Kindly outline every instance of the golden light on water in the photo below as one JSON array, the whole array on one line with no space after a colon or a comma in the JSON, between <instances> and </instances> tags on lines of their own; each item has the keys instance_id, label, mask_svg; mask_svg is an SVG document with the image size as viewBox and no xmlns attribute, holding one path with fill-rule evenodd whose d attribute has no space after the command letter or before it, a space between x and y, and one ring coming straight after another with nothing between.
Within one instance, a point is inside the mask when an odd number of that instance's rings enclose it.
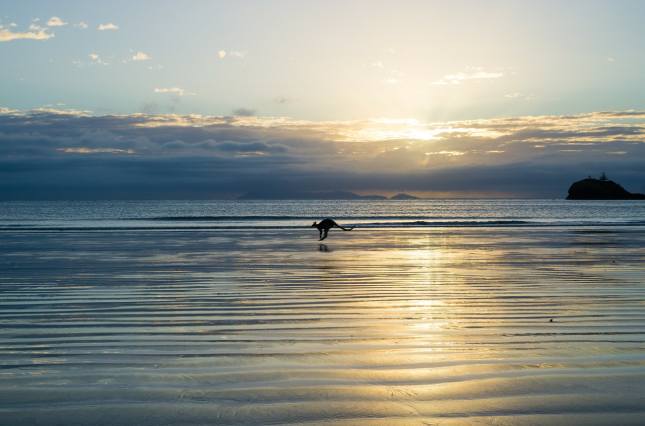
<instances>
[{"instance_id":1,"label":"golden light on water","mask_svg":"<svg viewBox=\"0 0 645 426\"><path fill-rule=\"evenodd\" d=\"M454 228L357 229L350 233L334 233L321 245L303 230L145 231L142 236L89 232L57 233L55 239L36 233L32 257L12 256L12 262L37 261L50 266L52 252L70 253L56 259L57 268L17 268L20 279L37 275L37 285L14 287L10 295L21 298L24 308L2 310L2 335L9 344L21 346L5 350L6 363L13 366L30 353L32 365L3 371L3 386L21 386L16 404L28 393L39 409L56 404L56 416L79 411L87 423L97 423L105 414L92 408L98 385L102 402L109 398L111 407L122 407L125 389L129 400L153 401L166 418L181 424L186 415L217 419L224 424L250 423L259 418L274 423L344 420L359 425L372 420L386 424L443 423L446 417L461 425L481 416L483 424L501 418L514 424L526 418L516 413L530 413L537 423L571 424L571 417L590 410L597 416L623 409L629 421L637 418L643 384L642 357L636 356L642 340L632 326L642 299L633 279L639 278L642 231L593 233L568 228ZM149 418L149 404L127 404L130 418ZM80 262L93 273L70 278L69 271ZM45 303L42 299L44 281L57 283ZM29 369L47 370L35 386ZM86 253L67 249L84 244L93 248ZM20 250L21 245L9 244L4 250ZM23 333L26 317L32 332ZM92 303L92 309L81 309L80 303ZM81 351L77 340L88 339ZM605 408L598 414L599 400Z\"/></svg>"}]
</instances>

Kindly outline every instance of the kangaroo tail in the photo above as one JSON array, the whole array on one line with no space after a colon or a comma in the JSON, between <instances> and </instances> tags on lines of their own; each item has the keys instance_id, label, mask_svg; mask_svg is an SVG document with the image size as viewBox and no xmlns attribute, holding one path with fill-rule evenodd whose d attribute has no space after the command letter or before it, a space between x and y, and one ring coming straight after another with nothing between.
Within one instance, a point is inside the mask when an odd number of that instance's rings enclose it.
<instances>
[{"instance_id":1,"label":"kangaroo tail","mask_svg":"<svg viewBox=\"0 0 645 426\"><path fill-rule=\"evenodd\" d=\"M338 227L339 228L343 230L344 231L350 231L354 229L354 227L352 227L346 228L339 225L337 225Z\"/></svg>"}]
</instances>

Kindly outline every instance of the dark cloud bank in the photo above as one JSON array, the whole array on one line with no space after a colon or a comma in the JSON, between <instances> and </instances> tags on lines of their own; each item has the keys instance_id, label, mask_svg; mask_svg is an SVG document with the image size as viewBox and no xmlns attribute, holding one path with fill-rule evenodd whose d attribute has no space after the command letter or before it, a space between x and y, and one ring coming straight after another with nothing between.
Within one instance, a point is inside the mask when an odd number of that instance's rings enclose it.
<instances>
[{"instance_id":1,"label":"dark cloud bank","mask_svg":"<svg viewBox=\"0 0 645 426\"><path fill-rule=\"evenodd\" d=\"M545 197L563 198L571 181L604 171L631 191L645 192L645 113L631 111L594 113L572 116L514 118L445 123L415 127L435 131L436 138L416 138L405 132L405 125L368 122L303 122L286 119L243 116L231 117L212 117L142 114L118 116L93 116L87 114L45 110L25 112L0 110L0 200L61 199L188 199L233 198L247 192L277 194L311 191L344 190L362 193L390 193L406 191L423 195Z\"/></svg>"}]
</instances>

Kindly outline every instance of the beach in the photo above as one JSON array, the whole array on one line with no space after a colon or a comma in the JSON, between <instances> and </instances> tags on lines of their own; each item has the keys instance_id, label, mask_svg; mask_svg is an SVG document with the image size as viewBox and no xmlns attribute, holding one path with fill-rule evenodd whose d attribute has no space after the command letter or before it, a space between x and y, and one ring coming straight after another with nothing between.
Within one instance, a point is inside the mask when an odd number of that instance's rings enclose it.
<instances>
[{"instance_id":1,"label":"beach","mask_svg":"<svg viewBox=\"0 0 645 426\"><path fill-rule=\"evenodd\" d=\"M0 423L9 425L162 424L537 424L641 424L645 411L645 227L641 226L500 226L355 229L351 232L332 230L328 239L319 243L316 229L114 229L2 230L0 250Z\"/></svg>"},{"instance_id":2,"label":"beach","mask_svg":"<svg viewBox=\"0 0 645 426\"><path fill-rule=\"evenodd\" d=\"M320 1L78 1L2 1L0 20L0 309L0 426L264 426L268 425L343 426L645 426L645 1L577 0L555 2L494 0Z\"/></svg>"}]
</instances>

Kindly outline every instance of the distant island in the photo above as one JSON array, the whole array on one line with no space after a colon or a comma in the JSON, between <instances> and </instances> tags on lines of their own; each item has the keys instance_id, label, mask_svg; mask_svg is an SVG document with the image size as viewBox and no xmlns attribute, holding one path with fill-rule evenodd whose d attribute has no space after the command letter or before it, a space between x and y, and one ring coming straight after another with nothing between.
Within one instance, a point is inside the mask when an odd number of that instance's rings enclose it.
<instances>
[{"instance_id":1,"label":"distant island","mask_svg":"<svg viewBox=\"0 0 645 426\"><path fill-rule=\"evenodd\" d=\"M567 200L636 200L645 199L645 194L635 193L631 193L615 182L608 179L604 173L598 178L594 178L590 177L576 182L571 185L568 192Z\"/></svg>"},{"instance_id":2,"label":"distant island","mask_svg":"<svg viewBox=\"0 0 645 426\"><path fill-rule=\"evenodd\" d=\"M399 193L389 198L381 195L361 195L347 191L332 191L310 192L258 191L252 191L244 194L236 199L242 200L330 200L414 200L419 198L409 194L403 193Z\"/></svg>"},{"instance_id":3,"label":"distant island","mask_svg":"<svg viewBox=\"0 0 645 426\"><path fill-rule=\"evenodd\" d=\"M395 195L390 197L389 199L392 200L417 200L420 198L406 193L399 193Z\"/></svg>"}]
</instances>

